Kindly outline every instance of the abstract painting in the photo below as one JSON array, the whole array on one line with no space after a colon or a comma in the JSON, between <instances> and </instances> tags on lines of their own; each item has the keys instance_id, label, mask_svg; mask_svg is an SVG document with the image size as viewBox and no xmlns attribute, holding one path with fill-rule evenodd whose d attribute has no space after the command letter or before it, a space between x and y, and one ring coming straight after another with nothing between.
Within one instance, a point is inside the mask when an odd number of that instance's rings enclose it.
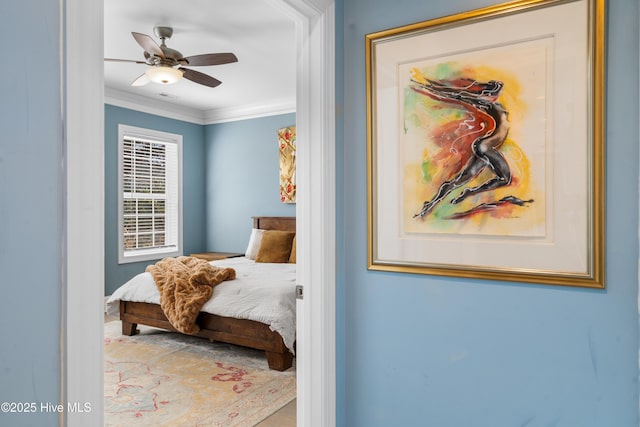
<instances>
[{"instance_id":1,"label":"abstract painting","mask_svg":"<svg viewBox=\"0 0 640 427\"><path fill-rule=\"evenodd\" d=\"M377 270L600 288L604 287L603 177L604 173L604 0L541 1L521 0L381 31L366 36L367 96L368 269Z\"/></svg>"},{"instance_id":2,"label":"abstract painting","mask_svg":"<svg viewBox=\"0 0 640 427\"><path fill-rule=\"evenodd\" d=\"M296 203L296 126L289 126L277 130L279 149L280 181L280 200L284 203Z\"/></svg>"},{"instance_id":3,"label":"abstract painting","mask_svg":"<svg viewBox=\"0 0 640 427\"><path fill-rule=\"evenodd\" d=\"M546 73L546 53L551 40L544 39L427 61L404 64L398 69L402 93L403 132L399 135L404 175L402 194L404 210L403 221L405 232L426 233L467 233L487 235L542 235L545 228L545 176L546 162L545 127L546 105L551 84Z\"/></svg>"}]
</instances>

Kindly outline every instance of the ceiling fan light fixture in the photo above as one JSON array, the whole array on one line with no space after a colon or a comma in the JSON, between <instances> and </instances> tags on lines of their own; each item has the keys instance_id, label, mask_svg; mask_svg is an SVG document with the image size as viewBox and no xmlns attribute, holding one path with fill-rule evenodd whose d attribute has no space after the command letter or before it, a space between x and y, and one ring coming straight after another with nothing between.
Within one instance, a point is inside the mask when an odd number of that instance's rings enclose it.
<instances>
[{"instance_id":1,"label":"ceiling fan light fixture","mask_svg":"<svg viewBox=\"0 0 640 427\"><path fill-rule=\"evenodd\" d=\"M145 72L148 78L153 82L166 85L175 83L180 80L183 76L183 71L172 67L162 66L156 66L152 67L149 67Z\"/></svg>"}]
</instances>

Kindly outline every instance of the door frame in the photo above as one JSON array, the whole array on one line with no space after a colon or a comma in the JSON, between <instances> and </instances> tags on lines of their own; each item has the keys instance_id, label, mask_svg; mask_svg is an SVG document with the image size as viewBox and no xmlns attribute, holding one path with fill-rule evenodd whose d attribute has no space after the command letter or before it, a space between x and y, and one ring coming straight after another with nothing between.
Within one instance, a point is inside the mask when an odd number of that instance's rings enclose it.
<instances>
[{"instance_id":1,"label":"door frame","mask_svg":"<svg viewBox=\"0 0 640 427\"><path fill-rule=\"evenodd\" d=\"M64 142L65 195L63 279L60 336L61 364L61 401L67 408L67 403L89 403L91 411L61 413L60 425L66 426L103 425L103 419L104 205L104 145L103 0L63 0L61 15L62 83ZM297 231L299 235L298 283L304 286L304 299L297 301L298 352L297 359L298 386L297 425L307 427L334 426L336 421L335 310L335 217L336 213L335 164L335 64L335 0L265 0L289 15L296 22L297 44L297 75L296 116L298 139L298 172Z\"/></svg>"}]
</instances>

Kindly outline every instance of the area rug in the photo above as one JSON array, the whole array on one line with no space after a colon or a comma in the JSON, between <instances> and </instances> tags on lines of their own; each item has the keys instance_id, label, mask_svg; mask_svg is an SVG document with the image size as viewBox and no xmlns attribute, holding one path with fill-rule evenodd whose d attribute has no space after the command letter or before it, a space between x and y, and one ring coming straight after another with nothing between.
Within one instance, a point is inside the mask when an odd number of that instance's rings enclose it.
<instances>
[{"instance_id":1,"label":"area rug","mask_svg":"<svg viewBox=\"0 0 640 427\"><path fill-rule=\"evenodd\" d=\"M296 387L295 366L284 372L269 370L264 352L164 331L139 325L140 334L130 337L121 335L121 321L105 323L104 353L105 365L104 385L105 426L212 426L247 427L255 425L291 401L296 397Z\"/></svg>"}]
</instances>

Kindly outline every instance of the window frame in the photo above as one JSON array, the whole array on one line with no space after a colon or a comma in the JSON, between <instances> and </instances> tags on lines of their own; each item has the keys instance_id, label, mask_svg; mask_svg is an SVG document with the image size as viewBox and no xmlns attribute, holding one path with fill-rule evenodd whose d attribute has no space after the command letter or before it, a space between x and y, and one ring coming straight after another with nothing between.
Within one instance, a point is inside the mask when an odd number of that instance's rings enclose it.
<instances>
[{"instance_id":1,"label":"window frame","mask_svg":"<svg viewBox=\"0 0 640 427\"><path fill-rule=\"evenodd\" d=\"M175 257L183 255L183 135L119 124L118 129L118 149L117 153L118 173L117 177L118 183L118 207L118 264L125 264L137 262L156 260L166 257ZM177 241L176 246L161 248L154 248L135 250L136 254L126 254L124 243L124 157L124 137L167 144L175 144L177 149Z\"/></svg>"}]
</instances>

